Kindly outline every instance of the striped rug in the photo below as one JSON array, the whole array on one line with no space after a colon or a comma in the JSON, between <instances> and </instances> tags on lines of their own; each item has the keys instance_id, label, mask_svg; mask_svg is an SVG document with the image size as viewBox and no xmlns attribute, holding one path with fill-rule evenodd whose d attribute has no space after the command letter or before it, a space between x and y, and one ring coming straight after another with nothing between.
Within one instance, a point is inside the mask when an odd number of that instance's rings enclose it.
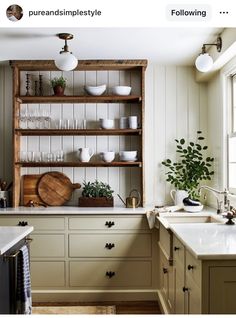
<instances>
[{"instance_id":1,"label":"striped rug","mask_svg":"<svg viewBox=\"0 0 236 318\"><path fill-rule=\"evenodd\" d=\"M115 306L62 306L64 307L58 306L41 306L39 307L33 307L32 312L32 314L83 314L116 314L116 310Z\"/></svg>"}]
</instances>

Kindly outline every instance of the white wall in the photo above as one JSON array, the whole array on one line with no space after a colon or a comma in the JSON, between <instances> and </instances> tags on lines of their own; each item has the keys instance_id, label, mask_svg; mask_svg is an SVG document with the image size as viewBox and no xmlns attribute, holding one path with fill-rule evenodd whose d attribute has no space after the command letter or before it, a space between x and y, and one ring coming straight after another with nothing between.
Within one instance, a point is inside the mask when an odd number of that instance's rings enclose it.
<instances>
[{"instance_id":1,"label":"white wall","mask_svg":"<svg viewBox=\"0 0 236 318\"><path fill-rule=\"evenodd\" d=\"M195 69L191 67L164 66L152 65L147 70L146 123L147 130L146 131L147 156L146 161L146 189L148 197L148 201L160 205L172 202L169 195L170 189L170 185L165 182L165 168L160 164L165 158L176 159L175 145L174 138L183 138L195 141L196 133L197 130L202 130L205 137L207 138L207 87L205 83L195 83Z\"/></svg>"},{"instance_id":2,"label":"white wall","mask_svg":"<svg viewBox=\"0 0 236 318\"><path fill-rule=\"evenodd\" d=\"M191 67L161 66L154 65L149 65L146 72L146 109L145 113L146 119L145 128L145 168L146 200L147 204L159 204L170 203L170 199L169 195L170 187L165 181L165 170L160 163L166 158L175 158L175 144L174 139L183 137L189 140L195 140L196 131L200 129L204 132L204 136L207 137L207 84L195 82L195 70ZM10 67L2 67L0 70L0 129L1 133L0 138L0 177L5 178L10 182L11 176L11 95L12 89L11 84ZM99 173L102 173L100 168Z\"/></svg>"}]
</instances>

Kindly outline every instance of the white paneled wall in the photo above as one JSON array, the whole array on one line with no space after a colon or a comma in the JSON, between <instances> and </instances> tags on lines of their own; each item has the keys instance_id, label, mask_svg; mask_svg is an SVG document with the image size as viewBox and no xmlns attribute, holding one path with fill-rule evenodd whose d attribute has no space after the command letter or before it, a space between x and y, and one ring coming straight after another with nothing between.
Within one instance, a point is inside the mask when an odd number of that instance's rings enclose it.
<instances>
[{"instance_id":1,"label":"white paneled wall","mask_svg":"<svg viewBox=\"0 0 236 318\"><path fill-rule=\"evenodd\" d=\"M167 66L149 65L147 72L146 106L146 184L147 202L152 202L158 205L171 204L171 200L169 195L170 189L170 185L165 182L165 167L160 164L165 158L176 159L176 145L174 138L183 138L195 141L197 130L202 130L207 139L207 88L206 84L198 83L195 82L195 70L191 67L185 67Z\"/></svg>"},{"instance_id":2,"label":"white paneled wall","mask_svg":"<svg viewBox=\"0 0 236 318\"><path fill-rule=\"evenodd\" d=\"M149 65L146 72L146 98L145 121L145 174L146 200L147 204L163 204L170 201L169 193L170 187L165 181L165 169L160 164L166 157L175 159L175 144L174 139L183 137L189 139L194 139L197 130L202 129L207 137L207 92L205 84L196 84L194 69L190 67L184 67ZM92 136L87 137L79 136L49 137L24 137L21 142L22 149L48 152L62 149L67 153L68 159L76 159L77 149L85 146L93 148L96 153L109 149L118 152L124 149L136 149L139 145L136 137L100 136L96 137ZM11 91L11 71L9 67L1 67L0 72L0 129L1 133L0 138L0 176L11 180ZM83 182L83 180L92 180L96 178L108 182L115 191L125 197L130 189L138 186L139 168L64 168L60 170L69 176L73 182ZM126 107L122 104L84 105L79 104L53 105L37 105L38 108L46 107L50 110L53 119L78 117L79 118L86 118L90 127L94 127L97 123L99 118L118 118L124 115L130 115L131 107ZM117 84L134 86L134 93L137 88L137 77L131 77L128 73L115 72L83 72L65 73L64 75L68 80L68 89L65 94L82 94L84 83L97 85L109 82L109 88ZM48 171L44 168L25 168L23 173L36 173ZM55 76L58 76L59 72L43 72L44 81ZM77 204L78 193L74 193L71 204ZM22 77L22 93L25 94L25 79ZM132 105L132 112L138 115L138 107ZM45 94L49 92L49 85L44 85ZM35 107L34 104L28 107Z\"/></svg>"}]
</instances>

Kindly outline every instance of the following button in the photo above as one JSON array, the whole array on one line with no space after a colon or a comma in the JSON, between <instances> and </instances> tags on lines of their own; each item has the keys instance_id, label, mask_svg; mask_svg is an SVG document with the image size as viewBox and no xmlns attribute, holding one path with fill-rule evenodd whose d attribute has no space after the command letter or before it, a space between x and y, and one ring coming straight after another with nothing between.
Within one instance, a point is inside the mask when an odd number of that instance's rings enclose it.
<instances>
[{"instance_id":1,"label":"following button","mask_svg":"<svg viewBox=\"0 0 236 318\"><path fill-rule=\"evenodd\" d=\"M166 8L166 16L168 20L173 21L194 21L192 22L199 21L206 21L210 20L212 15L211 12L211 7L208 5L203 5L195 4L197 5L192 4L190 5L182 4L184 5L178 4L168 4Z\"/></svg>"}]
</instances>

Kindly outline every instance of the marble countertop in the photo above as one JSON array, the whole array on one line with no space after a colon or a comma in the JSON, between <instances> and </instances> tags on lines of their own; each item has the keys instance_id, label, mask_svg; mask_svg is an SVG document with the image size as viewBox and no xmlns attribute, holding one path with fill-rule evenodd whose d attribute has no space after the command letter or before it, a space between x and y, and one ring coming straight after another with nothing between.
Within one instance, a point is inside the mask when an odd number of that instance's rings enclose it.
<instances>
[{"instance_id":1,"label":"marble countertop","mask_svg":"<svg viewBox=\"0 0 236 318\"><path fill-rule=\"evenodd\" d=\"M62 206L58 207L22 207L12 208L0 209L0 215L15 215L19 214L36 215L84 215L82 214L89 215L93 214L96 215L119 214L126 215L138 214L139 215L145 214L148 211L153 209L153 207L137 208L114 207L112 208L93 208L73 207Z\"/></svg>"},{"instance_id":2,"label":"marble countertop","mask_svg":"<svg viewBox=\"0 0 236 318\"><path fill-rule=\"evenodd\" d=\"M33 231L33 227L31 226L26 226L22 227L18 226L0 226L0 255L2 255L16 244L21 240L28 235Z\"/></svg>"},{"instance_id":3,"label":"marble countertop","mask_svg":"<svg viewBox=\"0 0 236 318\"><path fill-rule=\"evenodd\" d=\"M194 213L183 213L179 212L171 213L163 213L157 218L165 228L170 229L192 254L198 259L207 260L216 259L220 260L227 259L236 259L236 225L227 225L225 224L227 220L221 215L217 215L214 209L208 209L203 210L202 212ZM205 221L203 221L205 217L213 218L213 223ZM197 219L201 219L201 221L197 221Z\"/></svg>"}]
</instances>

